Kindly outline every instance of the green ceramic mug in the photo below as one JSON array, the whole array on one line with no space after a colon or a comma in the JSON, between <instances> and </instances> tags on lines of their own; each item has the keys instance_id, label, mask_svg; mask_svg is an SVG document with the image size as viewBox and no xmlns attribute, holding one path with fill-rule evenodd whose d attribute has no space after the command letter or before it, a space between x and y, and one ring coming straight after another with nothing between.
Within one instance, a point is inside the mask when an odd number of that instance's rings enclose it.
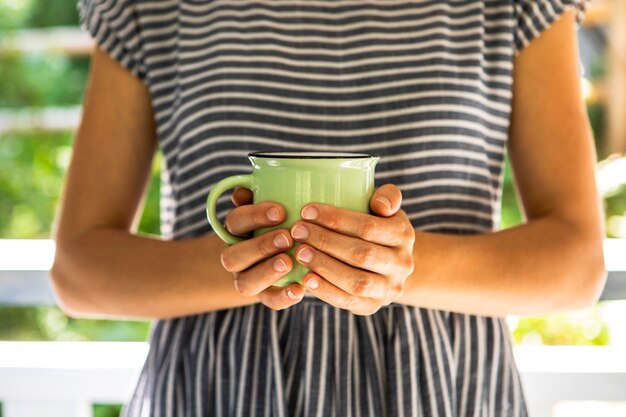
<instances>
[{"instance_id":1,"label":"green ceramic mug","mask_svg":"<svg viewBox=\"0 0 626 417\"><path fill-rule=\"evenodd\" d=\"M300 219L300 211L307 203L322 203L365 213L369 213L369 201L374 191L374 178L375 166L379 158L371 155L359 153L305 152L252 152L248 156L253 166L252 174L233 176L223 179L212 188L207 199L207 214L209 222L218 236L230 245L240 242L242 238L230 234L221 223L217 216L216 210L217 198L226 191L238 187L249 188L253 193L253 203L272 201L280 204L286 209L286 220L277 226L255 230L255 236L277 228L289 229L294 222ZM308 269L294 261L292 270L274 285L283 287L293 282L301 283ZM294 259L295 246L286 252Z\"/></svg>"}]
</instances>

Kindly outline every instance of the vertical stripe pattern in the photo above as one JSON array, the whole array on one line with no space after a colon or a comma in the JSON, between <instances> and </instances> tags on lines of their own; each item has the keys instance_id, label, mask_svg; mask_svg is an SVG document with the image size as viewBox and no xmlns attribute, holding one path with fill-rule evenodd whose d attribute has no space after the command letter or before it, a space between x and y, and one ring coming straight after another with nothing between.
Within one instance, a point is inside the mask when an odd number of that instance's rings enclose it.
<instances>
[{"instance_id":1,"label":"vertical stripe pattern","mask_svg":"<svg viewBox=\"0 0 626 417\"><path fill-rule=\"evenodd\" d=\"M396 416L414 417L493 416L526 416L522 393L510 346L509 335L503 320L420 309L394 304L371 316L357 316L310 297L290 309L275 312L260 304L247 307L158 322L152 331L151 346L157 346L164 333L177 329L178 339L186 342L158 346L166 349L151 349L134 396L125 409L125 416L164 416L172 414L181 417L222 416ZM462 343L453 357L451 348L457 338L469 340L469 344ZM153 371L151 364L166 362L161 374ZM214 385L201 376L215 373ZM194 396L195 401L186 401L185 392ZM202 333L198 338L191 337L196 330ZM208 325L223 331L211 332Z\"/></svg>"},{"instance_id":2,"label":"vertical stripe pattern","mask_svg":"<svg viewBox=\"0 0 626 417\"><path fill-rule=\"evenodd\" d=\"M80 0L81 21L100 47L149 88L163 162L161 188L161 223L163 239L185 239L213 233L205 217L205 198L211 187L226 176L249 173L248 151L356 151L380 154L375 183L396 183L403 192L403 207L416 229L440 233L471 234L495 232L499 223L504 154L509 131L514 58L567 10L574 7L580 24L588 0ZM150 351L134 394L124 409L124 417L157 416L198 417L202 416L355 417L367 416L432 417L522 417L527 413L505 323L502 319L471 316L391 304L370 317L355 316L307 296L299 305L277 313L259 305L155 322ZM218 200L218 214L223 217L232 207L226 195Z\"/></svg>"}]
</instances>

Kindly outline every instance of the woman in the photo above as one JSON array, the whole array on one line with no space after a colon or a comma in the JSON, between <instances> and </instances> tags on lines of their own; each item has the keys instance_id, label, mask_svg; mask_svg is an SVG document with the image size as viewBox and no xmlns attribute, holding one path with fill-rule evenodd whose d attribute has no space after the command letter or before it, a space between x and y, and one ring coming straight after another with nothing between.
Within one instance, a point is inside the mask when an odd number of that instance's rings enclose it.
<instances>
[{"instance_id":1,"label":"woman","mask_svg":"<svg viewBox=\"0 0 626 417\"><path fill-rule=\"evenodd\" d=\"M56 233L57 253L51 276L61 305L69 315L155 319L148 358L124 416L526 416L526 409L503 315L534 314L588 306L596 300L604 279L601 212L594 181L594 148L580 89L575 31L585 7L581 0L436 1L432 0L261 0L169 1L85 0L81 5L83 24L98 43ZM291 230L282 229L227 247L211 232L203 210L208 189L223 177L249 171L248 150L322 150L367 152L382 155L377 171L378 188L371 200L371 216L313 204ZM276 203L251 204L249 190L236 190L233 211L224 200L218 207L231 233L243 236L258 228L282 222L285 209ZM157 146L164 154L161 209L163 241L134 234L153 155ZM509 152L527 222L515 228L497 232L505 146ZM282 289L271 286L294 265L284 251L300 241L297 260L312 269L302 283Z\"/></svg>"}]
</instances>

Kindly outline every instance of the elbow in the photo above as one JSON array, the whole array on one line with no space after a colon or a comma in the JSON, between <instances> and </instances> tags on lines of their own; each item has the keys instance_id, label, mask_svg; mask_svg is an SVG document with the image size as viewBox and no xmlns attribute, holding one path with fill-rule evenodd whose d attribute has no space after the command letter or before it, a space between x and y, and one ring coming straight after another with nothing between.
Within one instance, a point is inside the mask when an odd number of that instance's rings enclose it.
<instances>
[{"instance_id":1,"label":"elbow","mask_svg":"<svg viewBox=\"0 0 626 417\"><path fill-rule=\"evenodd\" d=\"M49 273L49 281L58 306L66 315L72 318L85 318L90 315L85 302L85 298L79 282L75 277L80 274L71 267L71 255L66 252L58 243L57 246L54 263Z\"/></svg>"},{"instance_id":2,"label":"elbow","mask_svg":"<svg viewBox=\"0 0 626 417\"><path fill-rule=\"evenodd\" d=\"M56 259L49 274L49 281L55 297L57 305L62 311L66 315L72 318L80 318L84 312L82 312L73 288L67 273Z\"/></svg>"},{"instance_id":3,"label":"elbow","mask_svg":"<svg viewBox=\"0 0 626 417\"><path fill-rule=\"evenodd\" d=\"M567 270L571 271L565 279L565 288L571 288L572 290L569 295L568 300L563 300L565 305L561 306L567 309L582 309L590 307L597 303L599 299L606 282L607 272L604 261L603 246L603 240L588 243L583 245L579 245L578 255L573 263L574 268Z\"/></svg>"},{"instance_id":4,"label":"elbow","mask_svg":"<svg viewBox=\"0 0 626 417\"><path fill-rule=\"evenodd\" d=\"M608 274L603 259L602 259L589 263L586 268L587 273L581 278L585 281L582 286L582 290L578 296L578 308L587 308L597 303L605 286L606 280Z\"/></svg>"}]
</instances>

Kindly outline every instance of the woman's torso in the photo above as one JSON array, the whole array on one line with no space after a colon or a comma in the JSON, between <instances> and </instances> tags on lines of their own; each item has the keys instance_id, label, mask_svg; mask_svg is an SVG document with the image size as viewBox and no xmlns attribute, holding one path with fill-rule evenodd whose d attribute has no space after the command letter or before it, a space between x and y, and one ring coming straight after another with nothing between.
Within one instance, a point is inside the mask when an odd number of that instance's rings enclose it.
<instances>
[{"instance_id":1,"label":"woman's torso","mask_svg":"<svg viewBox=\"0 0 626 417\"><path fill-rule=\"evenodd\" d=\"M361 1L163 1L150 13L151 6L138 2L145 70L152 97L166 172L163 202L162 230L165 238L187 238L211 232L204 209L206 195L213 184L227 176L251 171L246 152L253 150L322 150L372 152L382 156L377 168L377 184L395 183L403 190L403 207L417 229L453 233L476 233L493 231L499 223L499 207L504 154L511 107L513 43L511 1ZM232 207L226 197L217 208L223 215Z\"/></svg>"}]
</instances>

